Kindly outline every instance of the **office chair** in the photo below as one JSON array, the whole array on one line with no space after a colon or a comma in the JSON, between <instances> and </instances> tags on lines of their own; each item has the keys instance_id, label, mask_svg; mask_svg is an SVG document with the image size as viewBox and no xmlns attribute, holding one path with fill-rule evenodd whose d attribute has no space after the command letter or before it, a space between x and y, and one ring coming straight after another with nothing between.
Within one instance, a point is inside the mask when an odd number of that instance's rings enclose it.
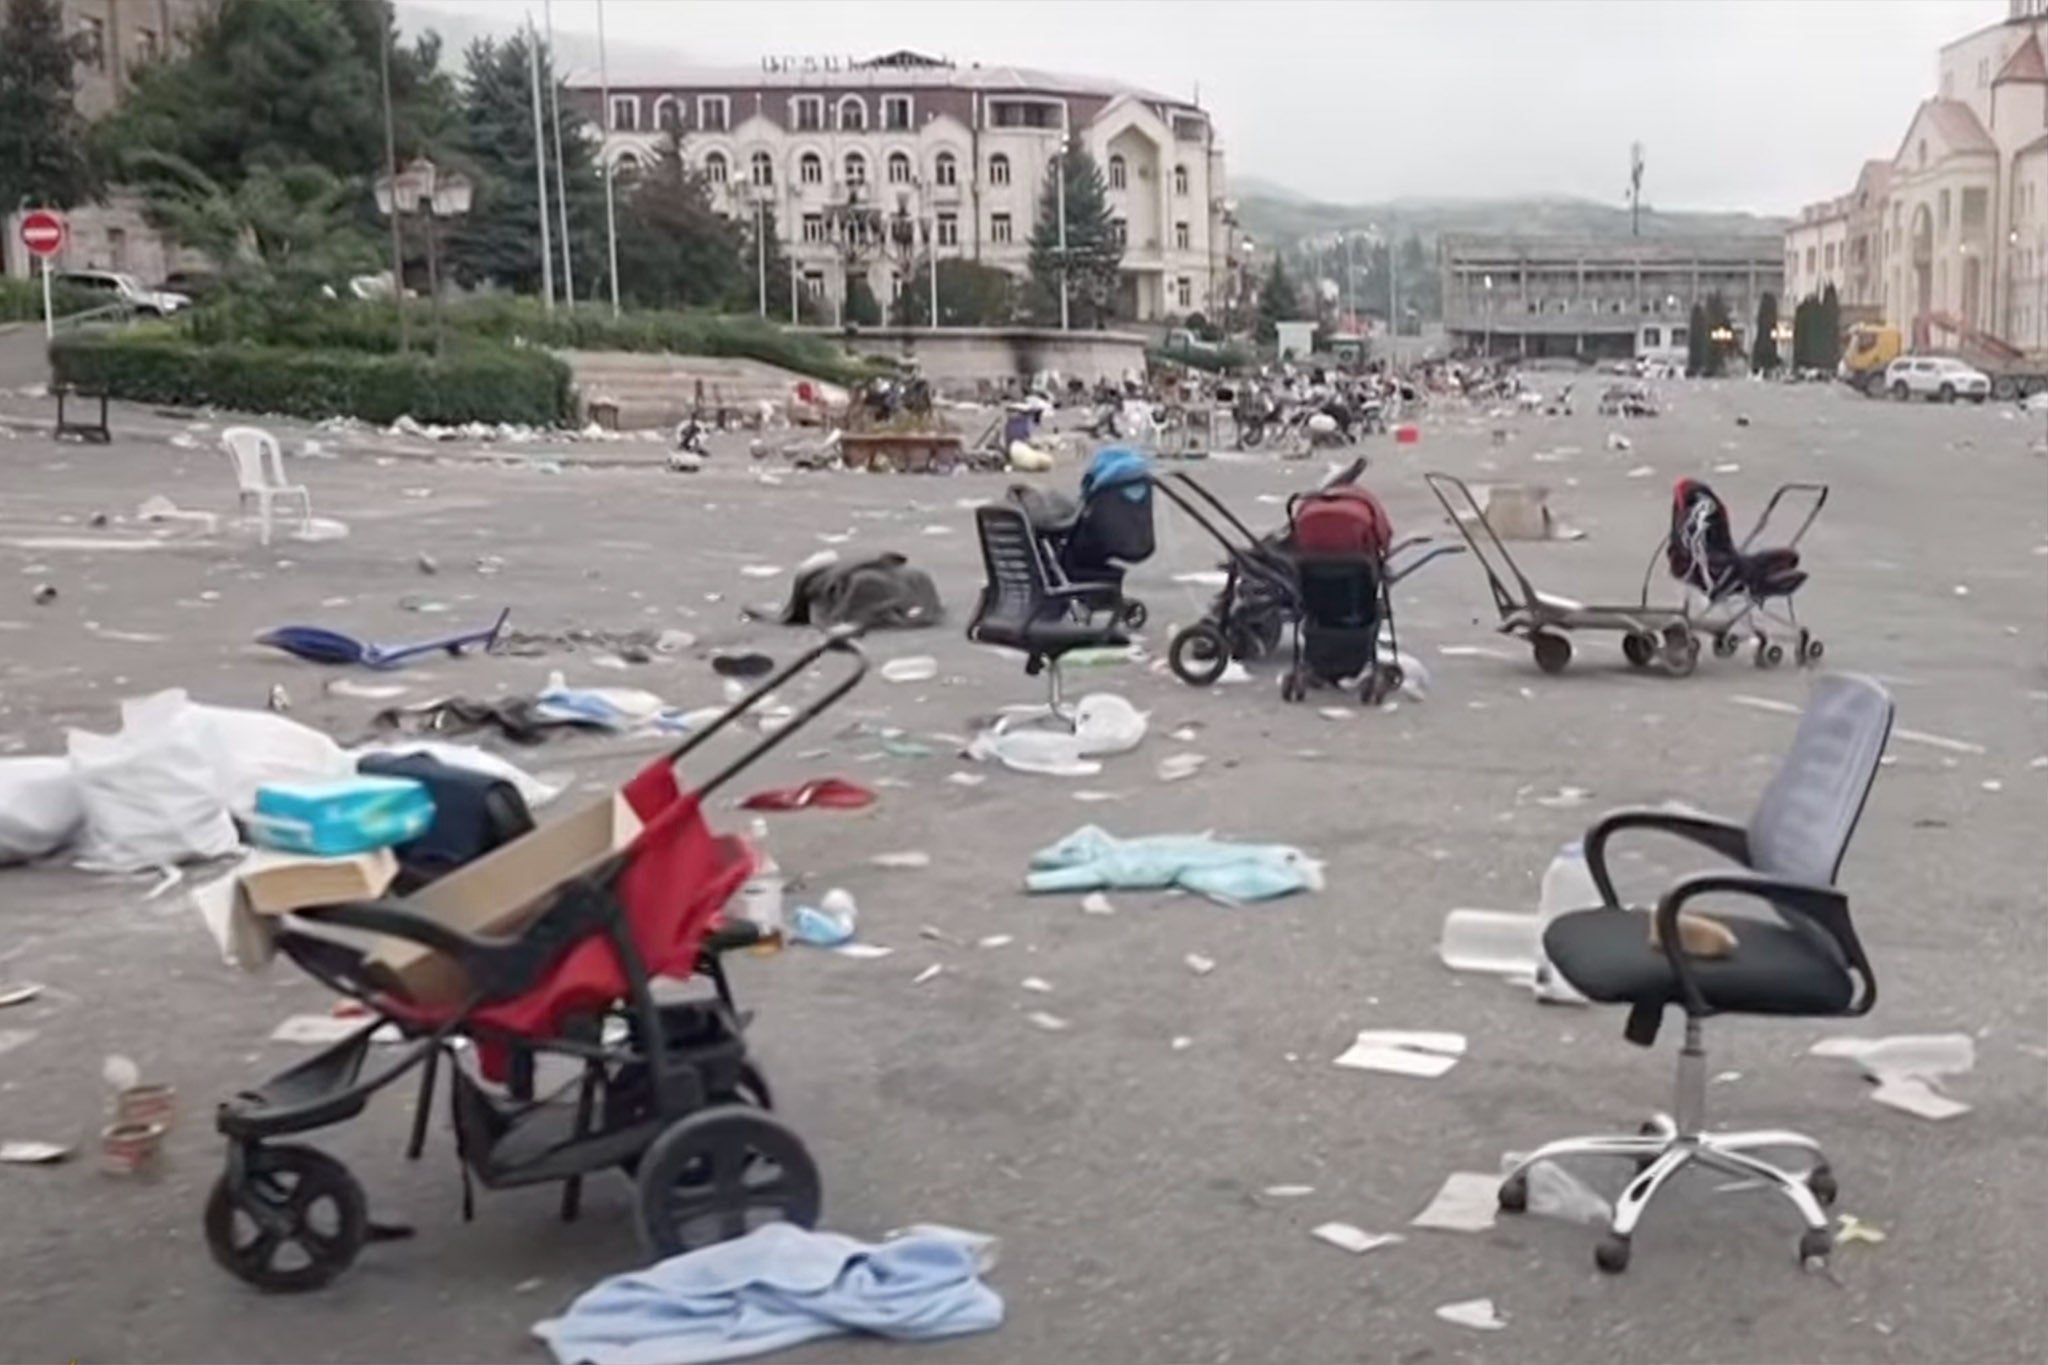
<instances>
[{"instance_id":1,"label":"office chair","mask_svg":"<svg viewBox=\"0 0 2048 1365\"><path fill-rule=\"evenodd\" d=\"M1557 916L1543 935L1545 954L1569 983L1593 1002L1631 1006L1625 1036L1640 1047L1653 1045L1665 1007L1676 1004L1685 1012L1684 1042L1677 1064L1675 1115L1657 1115L1635 1135L1573 1138L1547 1144L1526 1155L1505 1177L1497 1194L1501 1210L1518 1214L1528 1205L1527 1171L1535 1162L1584 1156L1633 1159L1638 1172L1616 1203L1610 1231L1595 1251L1598 1267L1613 1274L1627 1268L1633 1231L1649 1203L1677 1172L1694 1163L1739 1179L1759 1179L1789 1198L1806 1224L1798 1254L1809 1264L1826 1258L1832 1244L1825 1207L1837 1197L1834 1177L1818 1142L1790 1131L1708 1132L1704 1125L1706 1060L1701 1021L1717 1013L1827 1017L1867 1014L1877 997L1874 976L1835 878L1878 768L1892 725L1893 702L1877 683L1857 676L1829 675L1817 680L1792 743L1746 825L1676 809L1627 809L1604 816L1587 832L1583 849L1603 905ZM1606 860L1611 837L1631 828L1673 833L1720 853L1745 869L1687 875L1664 892L1654 912L1660 947L1649 947L1645 914L1620 907ZM1697 896L1743 895L1770 906L1780 922L1745 918L1732 922L1738 943L1725 957L1692 957L1681 950L1679 914ZM1810 1157L1803 1171L1781 1168L1757 1155L1774 1149Z\"/></svg>"},{"instance_id":2,"label":"office chair","mask_svg":"<svg viewBox=\"0 0 2048 1365\"><path fill-rule=\"evenodd\" d=\"M1007 709L998 729L1023 720L1051 720L1072 729L1076 721L1065 704L1059 662L1064 654L1076 649L1129 644L1128 636L1117 622L1089 612L1088 607L1101 591L1095 585L1053 586L1025 511L1013 503L982 506L974 513L987 578L976 612L966 631L969 640L1023 652L1028 675L1047 674L1049 691L1046 705Z\"/></svg>"}]
</instances>

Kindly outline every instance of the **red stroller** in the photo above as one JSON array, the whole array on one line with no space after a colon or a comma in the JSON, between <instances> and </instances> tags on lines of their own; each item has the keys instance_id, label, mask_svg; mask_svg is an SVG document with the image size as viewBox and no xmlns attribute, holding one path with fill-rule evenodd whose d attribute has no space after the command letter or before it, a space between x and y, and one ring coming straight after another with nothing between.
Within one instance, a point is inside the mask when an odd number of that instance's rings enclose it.
<instances>
[{"instance_id":1,"label":"red stroller","mask_svg":"<svg viewBox=\"0 0 2048 1365\"><path fill-rule=\"evenodd\" d=\"M376 1092L418 1068L421 1081L407 1156L420 1156L441 1062L447 1061L450 1116L463 1171L465 1216L473 1179L492 1189L561 1181L563 1218L575 1218L583 1176L616 1167L636 1182L642 1241L662 1257L741 1235L771 1220L814 1226L822 1207L818 1169L798 1136L772 1116L769 1088L751 1063L720 954L757 941L752 926L717 922L720 910L754 869L754 854L741 839L713 834L704 821L703 799L854 688L866 670L853 633L836 633L763 683L705 729L637 774L620 792L642 825L630 844L593 872L550 888L544 905L513 935L473 937L396 900L325 905L292 913L277 931L278 947L320 981L369 1005L376 1017L347 1039L219 1106L216 1125L228 1140L227 1168L207 1200L204 1230L217 1262L264 1291L313 1290L347 1269L366 1240L407 1234L370 1224L363 1188L339 1161L310 1146L276 1141L357 1116ZM795 717L690 792L679 783L678 762L829 652L848 660L848 674ZM407 997L363 945L363 933L427 945L461 968L468 985L462 1004L439 1008ZM575 1077L554 1093L535 1096L535 1061L544 1056L573 1062ZM374 1031L394 1022L407 1040L394 1059L365 1077ZM713 990L685 999L655 998L654 978L704 978ZM458 1045L475 1044L475 1073L459 1064Z\"/></svg>"}]
</instances>

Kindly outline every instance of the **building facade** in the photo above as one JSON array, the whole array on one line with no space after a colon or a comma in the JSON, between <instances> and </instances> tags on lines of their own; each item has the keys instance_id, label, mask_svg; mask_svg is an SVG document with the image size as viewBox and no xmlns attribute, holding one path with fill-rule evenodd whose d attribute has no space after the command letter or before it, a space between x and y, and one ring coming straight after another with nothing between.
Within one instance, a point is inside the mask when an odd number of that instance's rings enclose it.
<instances>
[{"instance_id":1,"label":"building facade","mask_svg":"<svg viewBox=\"0 0 2048 1365\"><path fill-rule=\"evenodd\" d=\"M1793 305L1809 296L1818 298L1833 286L1846 315L1882 312L1886 249L1884 211L1892 171L1890 161L1867 161L1851 193L1802 208L1797 220L1785 231L1784 292Z\"/></svg>"},{"instance_id":2,"label":"building facade","mask_svg":"<svg viewBox=\"0 0 2048 1365\"><path fill-rule=\"evenodd\" d=\"M62 25L78 47L74 68L76 109L89 121L103 116L117 104L141 68L171 53L186 32L214 7L215 0L61 0ZM177 249L144 220L138 200L117 191L100 203L77 206L66 212L67 241L54 263L59 269L107 269L134 273L146 283L157 283L176 263ZM33 264L18 238L19 215L0 214L0 269L17 276L30 274Z\"/></svg>"},{"instance_id":3,"label":"building facade","mask_svg":"<svg viewBox=\"0 0 2048 1365\"><path fill-rule=\"evenodd\" d=\"M1738 344L1747 344L1763 293L1783 294L1783 258L1779 241L1766 237L1702 240L1667 238L1590 241L1533 237L1446 236L1439 243L1445 327L1458 349L1495 355L1605 359L1682 349L1692 307L1718 293L1727 306Z\"/></svg>"},{"instance_id":4,"label":"building facade","mask_svg":"<svg viewBox=\"0 0 2048 1365\"><path fill-rule=\"evenodd\" d=\"M940 258L962 257L1023 274L1049 166L1067 135L1092 154L1107 179L1109 206L1124 243L1119 314L1153 321L1219 309L1230 284L1234 225L1225 194L1223 152L1208 115L1194 103L1097 80L1005 67L963 66L905 51L863 61L772 59L756 70L688 71L613 79L605 109L595 80L571 79L571 93L603 128L603 156L620 171L651 164L674 137L687 163L707 177L720 210L743 218L770 211L800 286L840 315L851 280L862 277L884 305L895 297L931 239Z\"/></svg>"},{"instance_id":5,"label":"building facade","mask_svg":"<svg viewBox=\"0 0 2048 1365\"><path fill-rule=\"evenodd\" d=\"M1842 295L1907 330L1916 348L1966 347L1984 333L2029 351L2048 351L2048 0L2010 0L2007 18L1946 45L1938 53L1935 94L1921 103L1889 160L1867 167L1854 197L1861 208L1866 186L1876 186L1868 251L1874 263L1867 278L1855 271L1855 226L1846 231L1852 261ZM1798 262L1799 298L1827 274L1805 270L1806 252L1825 243L1819 234L1829 215L1825 204L1810 207L1786 236L1787 271Z\"/></svg>"}]
</instances>

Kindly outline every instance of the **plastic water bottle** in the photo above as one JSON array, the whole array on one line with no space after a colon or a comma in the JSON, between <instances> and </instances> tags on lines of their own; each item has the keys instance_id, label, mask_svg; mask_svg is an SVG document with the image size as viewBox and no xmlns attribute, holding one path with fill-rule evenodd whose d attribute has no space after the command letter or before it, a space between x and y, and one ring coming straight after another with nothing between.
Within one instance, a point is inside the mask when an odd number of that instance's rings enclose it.
<instances>
[{"instance_id":1,"label":"plastic water bottle","mask_svg":"<svg viewBox=\"0 0 2048 1365\"><path fill-rule=\"evenodd\" d=\"M783 901L784 881L780 869L768 847L768 825L764 819L756 817L750 826L749 837L757 858L756 871L741 888L738 903L739 916L757 928L766 943L780 944L784 931Z\"/></svg>"},{"instance_id":2,"label":"plastic water bottle","mask_svg":"<svg viewBox=\"0 0 2048 1365\"><path fill-rule=\"evenodd\" d=\"M1545 872L1542 883L1538 913L1538 939L1533 989L1538 999L1550 1003L1584 1004L1588 1002L1560 974L1544 952L1542 937L1552 920L1561 914L1598 907L1602 904L1602 897L1593 879L1581 843L1574 841L1563 846Z\"/></svg>"}]
</instances>

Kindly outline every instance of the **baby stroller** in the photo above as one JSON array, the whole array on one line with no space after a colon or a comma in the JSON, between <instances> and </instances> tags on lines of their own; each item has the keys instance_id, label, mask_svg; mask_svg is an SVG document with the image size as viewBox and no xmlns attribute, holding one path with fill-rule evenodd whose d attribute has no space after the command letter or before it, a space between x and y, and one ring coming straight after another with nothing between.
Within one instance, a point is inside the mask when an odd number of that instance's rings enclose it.
<instances>
[{"instance_id":1,"label":"baby stroller","mask_svg":"<svg viewBox=\"0 0 2048 1365\"><path fill-rule=\"evenodd\" d=\"M1797 545L1818 516L1828 497L1828 486L1809 483L1786 484L1777 489L1749 534L1739 544L1734 540L1728 508L1704 481L1681 477L1674 486L1670 530L1660 551L1672 577L1706 600L1699 629L1710 636L1715 655L1728 658L1740 649L1745 626L1755 642L1754 660L1758 667L1772 667L1783 661L1784 647L1770 639L1758 621L1769 620L1795 633L1795 660L1802 665L1819 661L1824 644L1797 621L1793 598L1810 576L1802 567ZM1813 502L1803 522L1783 545L1751 549L1786 494L1811 495ZM1775 601L1783 601L1783 617L1770 610Z\"/></svg>"},{"instance_id":2,"label":"baby stroller","mask_svg":"<svg viewBox=\"0 0 2048 1365\"><path fill-rule=\"evenodd\" d=\"M1129 630L1142 627L1148 617L1144 602L1123 595L1123 581L1128 568L1149 558L1155 551L1153 484L1149 463L1143 455L1129 447L1109 446L1097 451L1083 475L1078 502L1054 491L1014 485L1010 494L1027 515L1054 585L1093 589L1080 603L1085 611L1106 613Z\"/></svg>"},{"instance_id":3,"label":"baby stroller","mask_svg":"<svg viewBox=\"0 0 2048 1365\"><path fill-rule=\"evenodd\" d=\"M215 1119L228 1144L226 1167L205 1205L205 1232L212 1255L230 1273L267 1292L318 1289L351 1265L365 1241L407 1233L370 1224L363 1188L339 1160L290 1138L354 1118L376 1092L417 1070L420 1077L408 1157L421 1154L442 1062L468 1214L472 1179L491 1189L560 1182L562 1217L576 1216L584 1176L616 1168L636 1183L641 1239L658 1258L741 1235L771 1220L814 1226L822 1207L818 1169L799 1137L772 1115L769 1089L748 1054L720 954L757 941L752 925L716 923L720 909L754 870L754 854L742 840L712 834L703 816L705 798L850 691L866 670L853 633L841 631L798 658L697 734L635 775L617 795L640 823L629 843L588 872L543 889L523 929L479 938L403 899L331 904L295 911L278 923L276 945L319 981L368 1005L373 1017L348 1038L220 1105ZM691 792L681 785L677 763L830 652L848 661L847 677ZM406 989L377 954L392 941L428 946L461 975L456 1005ZM509 842L447 876L501 887L508 902L534 893L518 875L542 830ZM553 1093L535 1095L536 1061L573 1067L573 1077ZM656 999L654 978L707 980L710 991ZM373 1057L372 1034L393 1024L404 1042ZM474 1067L459 1064L464 1045L474 1046Z\"/></svg>"},{"instance_id":4,"label":"baby stroller","mask_svg":"<svg viewBox=\"0 0 2048 1365\"><path fill-rule=\"evenodd\" d=\"M1302 610L1296 633L1293 665L1281 684L1284 700L1300 701L1311 687L1340 686L1357 679L1361 702L1375 706L1398 690L1404 676L1397 660L1380 661L1380 630L1385 623L1389 652L1399 658L1393 628L1387 557L1392 546L1392 525L1383 507L1369 491L1354 485L1341 485L1289 500L1289 538Z\"/></svg>"}]
</instances>

